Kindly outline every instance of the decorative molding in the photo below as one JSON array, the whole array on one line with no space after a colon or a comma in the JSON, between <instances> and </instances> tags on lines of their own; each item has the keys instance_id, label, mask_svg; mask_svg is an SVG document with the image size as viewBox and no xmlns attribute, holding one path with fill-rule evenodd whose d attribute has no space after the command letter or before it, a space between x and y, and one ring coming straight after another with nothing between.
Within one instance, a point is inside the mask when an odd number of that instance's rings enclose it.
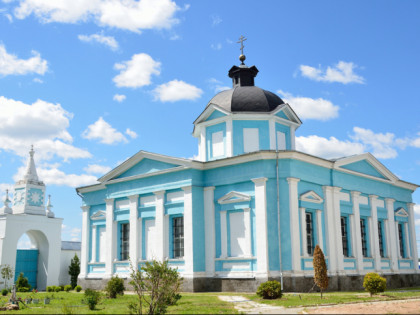
<instances>
[{"instance_id":1,"label":"decorative molding","mask_svg":"<svg viewBox=\"0 0 420 315\"><path fill-rule=\"evenodd\" d=\"M251 200L251 196L239 192L233 191L229 192L229 193L218 199L218 203L221 204L226 204L242 202Z\"/></svg>"},{"instance_id":2,"label":"decorative molding","mask_svg":"<svg viewBox=\"0 0 420 315\"><path fill-rule=\"evenodd\" d=\"M98 211L91 216L90 219L94 221L101 220L105 220L106 218L106 212L101 210Z\"/></svg>"},{"instance_id":3,"label":"decorative molding","mask_svg":"<svg viewBox=\"0 0 420 315\"><path fill-rule=\"evenodd\" d=\"M300 195L300 200L303 201L314 203L318 203L319 204L323 202L323 198L321 198L318 194L313 191L309 191Z\"/></svg>"},{"instance_id":4,"label":"decorative molding","mask_svg":"<svg viewBox=\"0 0 420 315\"><path fill-rule=\"evenodd\" d=\"M403 217L407 217L409 216L408 212L403 208L401 207L396 210L395 211L395 216Z\"/></svg>"}]
</instances>

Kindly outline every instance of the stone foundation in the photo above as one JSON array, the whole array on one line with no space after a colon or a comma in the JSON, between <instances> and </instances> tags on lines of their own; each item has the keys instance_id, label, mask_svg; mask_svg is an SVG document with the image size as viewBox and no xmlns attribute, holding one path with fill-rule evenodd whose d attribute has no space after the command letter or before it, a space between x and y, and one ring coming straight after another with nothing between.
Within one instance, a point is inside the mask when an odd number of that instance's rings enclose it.
<instances>
[{"instance_id":1,"label":"stone foundation","mask_svg":"<svg viewBox=\"0 0 420 315\"><path fill-rule=\"evenodd\" d=\"M246 278L242 279L234 278L206 278L184 278L182 287L182 291L187 292L255 292L260 284L268 280L275 280L280 281L279 277L267 279L259 278ZM333 276L329 277L329 285L327 291L349 291L364 290L363 286L363 281L364 275L346 275L342 276ZM387 289L394 289L398 288L420 286L420 274L403 274L381 275L387 279ZM292 277L288 276L283 278L284 292L307 292L314 286L313 277ZM109 279L95 278L79 278L78 283L84 289L88 288L95 289L104 289ZM130 290L132 288L128 283L130 279L124 279L125 287ZM312 291L316 291L319 289L315 286Z\"/></svg>"}]
</instances>

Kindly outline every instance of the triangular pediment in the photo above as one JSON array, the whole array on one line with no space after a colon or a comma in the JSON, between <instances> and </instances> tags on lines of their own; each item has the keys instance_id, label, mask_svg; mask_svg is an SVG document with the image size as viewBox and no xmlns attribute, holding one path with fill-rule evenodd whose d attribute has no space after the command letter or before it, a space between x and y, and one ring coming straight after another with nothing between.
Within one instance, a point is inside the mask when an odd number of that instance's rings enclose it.
<instances>
[{"instance_id":1,"label":"triangular pediment","mask_svg":"<svg viewBox=\"0 0 420 315\"><path fill-rule=\"evenodd\" d=\"M141 160L141 161L134 165L126 171L114 178L122 178L127 177L144 174L148 174L179 166L175 164L158 161L146 158L145 158Z\"/></svg>"},{"instance_id":2,"label":"triangular pediment","mask_svg":"<svg viewBox=\"0 0 420 315\"><path fill-rule=\"evenodd\" d=\"M272 112L270 113L280 118L283 120L286 120L291 122L295 124L301 125L302 123L298 116L296 114L290 106L290 105L286 103L279 106Z\"/></svg>"},{"instance_id":3,"label":"triangular pediment","mask_svg":"<svg viewBox=\"0 0 420 315\"><path fill-rule=\"evenodd\" d=\"M90 219L95 221L96 220L104 220L106 219L106 215L105 211L100 210L100 211L95 212L90 218Z\"/></svg>"},{"instance_id":4,"label":"triangular pediment","mask_svg":"<svg viewBox=\"0 0 420 315\"><path fill-rule=\"evenodd\" d=\"M224 196L218 199L218 203L221 204L239 203L240 202L249 201L251 200L251 196L241 193L233 191L231 192L230 192Z\"/></svg>"},{"instance_id":5,"label":"triangular pediment","mask_svg":"<svg viewBox=\"0 0 420 315\"><path fill-rule=\"evenodd\" d=\"M395 211L395 215L398 216L403 217L407 217L409 216L407 212L404 208L401 207L399 208Z\"/></svg>"},{"instance_id":6,"label":"triangular pediment","mask_svg":"<svg viewBox=\"0 0 420 315\"><path fill-rule=\"evenodd\" d=\"M208 121L227 116L230 114L229 112L219 106L214 104L209 104L205 109L198 117L194 122L194 126L202 122Z\"/></svg>"},{"instance_id":7,"label":"triangular pediment","mask_svg":"<svg viewBox=\"0 0 420 315\"><path fill-rule=\"evenodd\" d=\"M363 154L357 155L339 159L335 163L335 168L347 171L354 173L376 178L389 180L393 182L397 181L399 179L391 172L370 153L365 153Z\"/></svg>"},{"instance_id":8,"label":"triangular pediment","mask_svg":"<svg viewBox=\"0 0 420 315\"><path fill-rule=\"evenodd\" d=\"M318 194L313 191L308 191L300 196L300 200L303 201L315 203L322 203L323 201L323 200Z\"/></svg>"}]
</instances>

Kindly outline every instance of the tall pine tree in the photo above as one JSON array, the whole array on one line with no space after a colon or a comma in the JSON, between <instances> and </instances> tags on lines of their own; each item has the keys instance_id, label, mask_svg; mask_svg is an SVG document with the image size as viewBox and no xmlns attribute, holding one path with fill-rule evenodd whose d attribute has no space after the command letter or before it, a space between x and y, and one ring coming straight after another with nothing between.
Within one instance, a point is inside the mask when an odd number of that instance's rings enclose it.
<instances>
[{"instance_id":1,"label":"tall pine tree","mask_svg":"<svg viewBox=\"0 0 420 315\"><path fill-rule=\"evenodd\" d=\"M323 290L326 290L328 286L328 281L327 268L325 260L324 255L319 245L316 245L314 252L313 259L314 277L314 281L316 285L320 288L321 292L321 300L322 298L322 294Z\"/></svg>"},{"instance_id":2,"label":"tall pine tree","mask_svg":"<svg viewBox=\"0 0 420 315\"><path fill-rule=\"evenodd\" d=\"M71 278L71 284L73 290L77 285L77 279L80 272L80 261L76 253L73 259L72 259L69 267L69 271L68 272Z\"/></svg>"}]
</instances>

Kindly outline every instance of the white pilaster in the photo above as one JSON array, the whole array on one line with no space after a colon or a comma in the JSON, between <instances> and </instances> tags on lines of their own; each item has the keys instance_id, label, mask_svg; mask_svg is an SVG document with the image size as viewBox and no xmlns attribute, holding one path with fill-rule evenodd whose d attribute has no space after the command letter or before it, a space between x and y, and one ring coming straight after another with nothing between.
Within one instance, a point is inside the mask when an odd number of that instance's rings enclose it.
<instances>
[{"instance_id":1,"label":"white pilaster","mask_svg":"<svg viewBox=\"0 0 420 315\"><path fill-rule=\"evenodd\" d=\"M305 208L301 208L299 209L300 213L301 233L302 251L302 256L308 256L307 249L306 229L306 223Z\"/></svg>"},{"instance_id":2,"label":"white pilaster","mask_svg":"<svg viewBox=\"0 0 420 315\"><path fill-rule=\"evenodd\" d=\"M290 126L290 132L291 146L291 150L295 150L295 134L296 126L292 126L294 125Z\"/></svg>"},{"instance_id":3,"label":"white pilaster","mask_svg":"<svg viewBox=\"0 0 420 315\"><path fill-rule=\"evenodd\" d=\"M167 232L165 229L165 209L164 205L165 199L165 191L158 191L154 192L155 196L155 230L156 260L163 261L167 255L165 252L165 247L166 249L165 243L167 236Z\"/></svg>"},{"instance_id":4,"label":"white pilaster","mask_svg":"<svg viewBox=\"0 0 420 315\"><path fill-rule=\"evenodd\" d=\"M373 233L373 237L371 237L372 242L371 244L372 256L374 259L374 266L376 271L381 271L381 259L379 245L379 239L377 209L377 201L378 196L374 195L369 195L370 202L371 208L371 213L372 223L371 236Z\"/></svg>"},{"instance_id":5,"label":"white pilaster","mask_svg":"<svg viewBox=\"0 0 420 315\"><path fill-rule=\"evenodd\" d=\"M415 203L408 203L407 206L408 206L409 220L409 225L411 250L412 256L414 263L414 268L418 274L419 270L418 267L416 263L418 260L418 256L417 245L415 227L414 207Z\"/></svg>"},{"instance_id":6,"label":"white pilaster","mask_svg":"<svg viewBox=\"0 0 420 315\"><path fill-rule=\"evenodd\" d=\"M232 132L233 128L232 119L228 119L226 122L226 157L232 157L233 155L233 130Z\"/></svg>"},{"instance_id":7,"label":"white pilaster","mask_svg":"<svg viewBox=\"0 0 420 315\"><path fill-rule=\"evenodd\" d=\"M192 192L192 186L182 187L184 191L184 251L185 273L187 275L193 275L193 215Z\"/></svg>"},{"instance_id":8,"label":"white pilaster","mask_svg":"<svg viewBox=\"0 0 420 315\"><path fill-rule=\"evenodd\" d=\"M341 226L341 216L340 203L341 197L340 193L341 189L340 187L333 187L333 194L334 216L334 220L336 228L335 231L335 236L337 240L341 241L342 239ZM337 268L339 273L344 273L344 259L342 243L340 242L339 241L337 248L336 247L337 254L336 259L337 257Z\"/></svg>"},{"instance_id":9,"label":"white pilaster","mask_svg":"<svg viewBox=\"0 0 420 315\"><path fill-rule=\"evenodd\" d=\"M130 221L130 230L129 257L130 261L135 269L137 269L139 256L139 233L138 235L139 228L138 211L138 207L139 195L133 195L129 197Z\"/></svg>"},{"instance_id":10,"label":"white pilaster","mask_svg":"<svg viewBox=\"0 0 420 315\"><path fill-rule=\"evenodd\" d=\"M81 208L83 212L82 213L82 232L81 239L82 237L81 248L81 257L80 272L79 277L81 278L85 278L87 274L87 265L89 257L89 239L90 221L89 214L90 206L82 206Z\"/></svg>"},{"instance_id":11,"label":"white pilaster","mask_svg":"<svg viewBox=\"0 0 420 315\"><path fill-rule=\"evenodd\" d=\"M328 267L330 273L334 275L337 271L337 256L338 248L341 248L342 252L341 237L338 240L336 237L336 229L340 229L340 225L336 226L335 219L334 211L333 188L332 186L323 186L324 194L325 198L324 199L325 223L325 230L327 242L327 250L329 266Z\"/></svg>"},{"instance_id":12,"label":"white pilaster","mask_svg":"<svg viewBox=\"0 0 420 315\"><path fill-rule=\"evenodd\" d=\"M244 219L245 237L245 241L246 245L244 253L245 258L246 257L250 257L252 256L251 249L251 225L250 212L250 208L245 208L244 211Z\"/></svg>"},{"instance_id":13,"label":"white pilaster","mask_svg":"<svg viewBox=\"0 0 420 315\"><path fill-rule=\"evenodd\" d=\"M404 224L404 228L405 240L406 240L405 244L406 256L407 258L411 258L411 252L410 247L411 243L410 241L408 228L408 224L406 221Z\"/></svg>"},{"instance_id":14,"label":"white pilaster","mask_svg":"<svg viewBox=\"0 0 420 315\"><path fill-rule=\"evenodd\" d=\"M292 260L292 271L301 271L300 248L299 223L299 213L298 190L298 183L301 179L288 177L287 179L289 186L289 208L290 220L291 238Z\"/></svg>"},{"instance_id":15,"label":"white pilaster","mask_svg":"<svg viewBox=\"0 0 420 315\"><path fill-rule=\"evenodd\" d=\"M266 188L266 184L267 178L258 178L256 179L252 179L255 185L255 204L256 226L256 239L257 261L257 272L262 276L267 276L268 270L268 253L267 230L267 211Z\"/></svg>"},{"instance_id":16,"label":"white pilaster","mask_svg":"<svg viewBox=\"0 0 420 315\"><path fill-rule=\"evenodd\" d=\"M97 227L98 226L94 225L92 227L92 250L91 261L92 263L97 261L96 253L97 251Z\"/></svg>"},{"instance_id":17,"label":"white pilaster","mask_svg":"<svg viewBox=\"0 0 420 315\"><path fill-rule=\"evenodd\" d=\"M204 187L204 204L205 228L205 245L206 267L206 274L209 276L213 276L215 271L215 224L215 213L214 198L214 194L215 186L209 187Z\"/></svg>"},{"instance_id":18,"label":"white pilaster","mask_svg":"<svg viewBox=\"0 0 420 315\"><path fill-rule=\"evenodd\" d=\"M200 131L199 149L199 160L202 161L206 161L206 128L202 127Z\"/></svg>"},{"instance_id":19,"label":"white pilaster","mask_svg":"<svg viewBox=\"0 0 420 315\"><path fill-rule=\"evenodd\" d=\"M316 210L317 228L317 234L318 244L322 251L324 252L323 244L323 236L322 219L322 211L318 209L319 210Z\"/></svg>"},{"instance_id":20,"label":"white pilaster","mask_svg":"<svg viewBox=\"0 0 420 315\"><path fill-rule=\"evenodd\" d=\"M227 256L227 212L225 211L220 211L220 216L221 236L221 254L220 258L226 258Z\"/></svg>"},{"instance_id":21,"label":"white pilaster","mask_svg":"<svg viewBox=\"0 0 420 315\"><path fill-rule=\"evenodd\" d=\"M395 200L390 198L386 198L385 200L387 211L387 218L386 222L387 228L388 233L386 242L388 250L388 254L391 260L391 271L398 271L398 257L399 253L398 248L398 236L395 229L394 210L394 204Z\"/></svg>"},{"instance_id":22,"label":"white pilaster","mask_svg":"<svg viewBox=\"0 0 420 315\"><path fill-rule=\"evenodd\" d=\"M394 223L396 233L397 249L397 254L398 259L401 259L402 258L401 253L401 251L399 239L399 230L398 228L399 224L396 220Z\"/></svg>"},{"instance_id":23,"label":"white pilaster","mask_svg":"<svg viewBox=\"0 0 420 315\"><path fill-rule=\"evenodd\" d=\"M359 273L364 269L363 263L363 259L362 244L361 238L360 215L360 192L352 191L351 194L353 202L353 215L352 215L354 230L351 232L354 236L354 245L353 243L354 254L356 258L357 264L357 269Z\"/></svg>"},{"instance_id":24,"label":"white pilaster","mask_svg":"<svg viewBox=\"0 0 420 315\"><path fill-rule=\"evenodd\" d=\"M272 118L270 121L269 119L269 130L270 146L270 150L276 150L276 144L277 142L276 137L275 126L275 122Z\"/></svg>"},{"instance_id":25,"label":"white pilaster","mask_svg":"<svg viewBox=\"0 0 420 315\"><path fill-rule=\"evenodd\" d=\"M113 267L114 259L116 259L116 254L117 232L116 225L114 221L114 198L104 200L106 203L106 240L107 246L105 264L105 273L106 277L111 277L113 273Z\"/></svg>"}]
</instances>

